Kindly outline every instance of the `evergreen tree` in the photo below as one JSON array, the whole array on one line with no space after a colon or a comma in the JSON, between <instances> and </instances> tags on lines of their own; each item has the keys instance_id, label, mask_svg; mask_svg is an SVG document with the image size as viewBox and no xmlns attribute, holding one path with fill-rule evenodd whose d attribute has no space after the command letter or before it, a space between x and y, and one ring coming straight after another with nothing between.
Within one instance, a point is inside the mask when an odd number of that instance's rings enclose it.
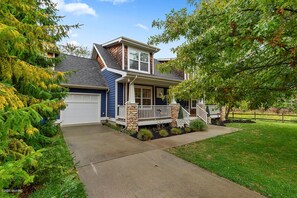
<instances>
[{"instance_id":1,"label":"evergreen tree","mask_svg":"<svg viewBox=\"0 0 297 198\"><path fill-rule=\"evenodd\" d=\"M45 136L42 130L42 126L46 124L48 128L54 128L54 120L57 118L59 111L65 107L63 100L67 93L66 89L59 85L65 80L64 74L60 72L56 72L52 69L59 60L56 58L48 58L48 52L54 53L59 52L56 43L66 36L69 29L78 27L78 25L70 26L58 24L62 18L56 15L55 5L49 0L28 0L24 1L14 0L1 0L0 5L0 109L0 189L15 187L19 187L33 182L34 178L34 172L38 165L38 159L43 150L44 140Z\"/></svg>"}]
</instances>

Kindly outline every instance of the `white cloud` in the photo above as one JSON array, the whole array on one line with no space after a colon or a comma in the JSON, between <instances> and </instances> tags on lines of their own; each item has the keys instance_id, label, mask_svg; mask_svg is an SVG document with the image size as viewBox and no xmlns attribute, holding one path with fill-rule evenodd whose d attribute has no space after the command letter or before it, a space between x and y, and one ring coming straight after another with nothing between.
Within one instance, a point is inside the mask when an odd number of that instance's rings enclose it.
<instances>
[{"instance_id":1,"label":"white cloud","mask_svg":"<svg viewBox=\"0 0 297 198\"><path fill-rule=\"evenodd\" d=\"M135 25L135 26L145 30L148 31L150 29L148 27L142 24L139 23Z\"/></svg>"},{"instance_id":2,"label":"white cloud","mask_svg":"<svg viewBox=\"0 0 297 198\"><path fill-rule=\"evenodd\" d=\"M123 3L131 2L134 0L100 0L98 1L105 2L110 2L114 5L122 4Z\"/></svg>"},{"instance_id":3,"label":"white cloud","mask_svg":"<svg viewBox=\"0 0 297 198\"><path fill-rule=\"evenodd\" d=\"M78 36L78 34L76 33L74 33L69 35L73 38L79 37Z\"/></svg>"},{"instance_id":4,"label":"white cloud","mask_svg":"<svg viewBox=\"0 0 297 198\"><path fill-rule=\"evenodd\" d=\"M81 45L76 41L74 40L71 41L66 42L69 44L71 44L77 46Z\"/></svg>"},{"instance_id":5,"label":"white cloud","mask_svg":"<svg viewBox=\"0 0 297 198\"><path fill-rule=\"evenodd\" d=\"M53 2L57 4L57 9L67 12L72 13L76 15L91 15L96 16L96 11L87 4L85 3L76 2L72 3L65 3L65 1L63 0L53 0Z\"/></svg>"}]
</instances>

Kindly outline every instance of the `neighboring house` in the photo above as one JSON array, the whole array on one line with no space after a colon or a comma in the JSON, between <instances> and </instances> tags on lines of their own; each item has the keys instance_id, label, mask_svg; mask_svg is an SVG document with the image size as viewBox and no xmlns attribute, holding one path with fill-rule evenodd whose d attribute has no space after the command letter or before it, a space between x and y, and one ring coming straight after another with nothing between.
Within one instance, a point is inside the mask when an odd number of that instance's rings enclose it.
<instances>
[{"instance_id":1,"label":"neighboring house","mask_svg":"<svg viewBox=\"0 0 297 198\"><path fill-rule=\"evenodd\" d=\"M172 122L172 114L167 96L169 87L173 85L177 85L188 77L183 71L173 71L170 73L160 73L156 65L170 59L155 59L154 54L158 52L158 48L125 37L121 37L103 44L94 44L91 59L89 59L66 55L61 63L57 65L56 70L65 72L68 71L76 71L70 76L69 81L63 85L70 88L70 95L66 98L67 108L60 114L60 119L64 125L70 124L91 123L98 122L102 120L109 120L123 125L127 125L129 114L126 104L137 103L137 120L138 126ZM192 99L188 101L180 101L185 118L190 115L196 116L197 100Z\"/></svg>"}]
</instances>

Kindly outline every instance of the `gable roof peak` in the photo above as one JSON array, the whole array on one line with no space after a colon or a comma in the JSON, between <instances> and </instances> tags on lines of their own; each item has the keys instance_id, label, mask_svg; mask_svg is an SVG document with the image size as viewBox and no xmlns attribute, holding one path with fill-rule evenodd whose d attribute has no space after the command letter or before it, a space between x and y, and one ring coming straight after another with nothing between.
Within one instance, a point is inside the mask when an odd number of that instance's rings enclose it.
<instances>
[{"instance_id":1,"label":"gable roof peak","mask_svg":"<svg viewBox=\"0 0 297 198\"><path fill-rule=\"evenodd\" d=\"M134 40L133 39L122 36L117 38L102 44L103 47L108 47L121 43L130 46L145 50L150 52L155 53L159 51L160 49L156 47L146 44L145 43Z\"/></svg>"}]
</instances>

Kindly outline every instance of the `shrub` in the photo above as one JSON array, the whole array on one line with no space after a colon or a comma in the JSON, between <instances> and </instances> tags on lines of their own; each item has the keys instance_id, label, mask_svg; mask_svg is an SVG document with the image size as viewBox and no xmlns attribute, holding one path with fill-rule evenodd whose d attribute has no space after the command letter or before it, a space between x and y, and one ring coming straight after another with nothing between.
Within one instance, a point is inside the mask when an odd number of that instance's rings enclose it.
<instances>
[{"instance_id":1,"label":"shrub","mask_svg":"<svg viewBox=\"0 0 297 198\"><path fill-rule=\"evenodd\" d=\"M184 129L186 133L190 133L191 132L191 128L189 127L185 127Z\"/></svg>"},{"instance_id":2,"label":"shrub","mask_svg":"<svg viewBox=\"0 0 297 198\"><path fill-rule=\"evenodd\" d=\"M172 134L181 134L182 132L183 131L179 128L172 128L171 131Z\"/></svg>"},{"instance_id":3,"label":"shrub","mask_svg":"<svg viewBox=\"0 0 297 198\"><path fill-rule=\"evenodd\" d=\"M121 131L131 136L132 135L136 134L138 132L134 130L130 130L124 129Z\"/></svg>"},{"instance_id":4,"label":"shrub","mask_svg":"<svg viewBox=\"0 0 297 198\"><path fill-rule=\"evenodd\" d=\"M137 138L141 140L145 141L149 140L153 138L153 135L151 131L147 129L141 129L138 133Z\"/></svg>"},{"instance_id":5,"label":"shrub","mask_svg":"<svg viewBox=\"0 0 297 198\"><path fill-rule=\"evenodd\" d=\"M163 129L159 131L159 135L162 137L165 137L169 135L167 131L168 130Z\"/></svg>"},{"instance_id":6,"label":"shrub","mask_svg":"<svg viewBox=\"0 0 297 198\"><path fill-rule=\"evenodd\" d=\"M121 127L117 125L107 122L105 123L104 124L104 125L117 131L120 131L121 129Z\"/></svg>"},{"instance_id":7,"label":"shrub","mask_svg":"<svg viewBox=\"0 0 297 198\"><path fill-rule=\"evenodd\" d=\"M178 119L183 119L183 114L182 107L180 106L178 114Z\"/></svg>"},{"instance_id":8,"label":"shrub","mask_svg":"<svg viewBox=\"0 0 297 198\"><path fill-rule=\"evenodd\" d=\"M197 119L190 122L190 128L195 131L201 131L205 129L206 129L206 124L202 121L199 119Z\"/></svg>"},{"instance_id":9,"label":"shrub","mask_svg":"<svg viewBox=\"0 0 297 198\"><path fill-rule=\"evenodd\" d=\"M46 122L40 126L40 130L39 128L40 133L47 137L51 137L55 136L58 132L59 130L59 126L57 125L55 125L54 121L48 121Z\"/></svg>"}]
</instances>

